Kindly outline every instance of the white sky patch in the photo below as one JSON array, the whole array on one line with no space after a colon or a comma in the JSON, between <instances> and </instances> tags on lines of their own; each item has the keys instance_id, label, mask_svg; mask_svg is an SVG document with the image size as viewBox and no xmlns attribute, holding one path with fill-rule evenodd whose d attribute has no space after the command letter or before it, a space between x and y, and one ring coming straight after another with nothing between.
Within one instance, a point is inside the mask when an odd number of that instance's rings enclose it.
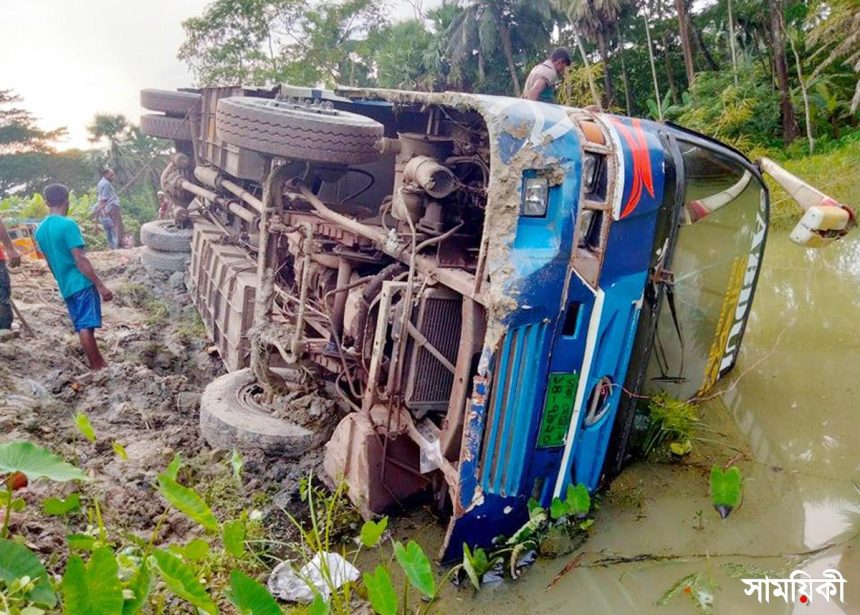
<instances>
[{"instance_id":1,"label":"white sky patch","mask_svg":"<svg viewBox=\"0 0 860 615\"><path fill-rule=\"evenodd\" d=\"M191 85L192 78L185 65L175 57L184 37L181 22L202 12L210 0L0 0L0 89L12 89L24 98L21 106L37 116L41 128L50 129L65 126L70 134L57 146L62 149L90 147L86 127L96 113L121 113L136 124L140 119L139 90L148 87L171 89ZM392 18L398 20L414 18L412 3L405 0L388 0ZM439 4L440 0L418 0L425 10Z\"/></svg>"}]
</instances>

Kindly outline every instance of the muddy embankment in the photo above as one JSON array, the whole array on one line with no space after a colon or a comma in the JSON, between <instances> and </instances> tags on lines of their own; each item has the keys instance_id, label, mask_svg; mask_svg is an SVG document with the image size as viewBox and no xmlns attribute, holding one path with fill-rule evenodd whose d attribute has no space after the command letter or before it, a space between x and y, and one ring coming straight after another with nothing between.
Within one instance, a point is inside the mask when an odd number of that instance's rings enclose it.
<instances>
[{"instance_id":1,"label":"muddy embankment","mask_svg":"<svg viewBox=\"0 0 860 615\"><path fill-rule=\"evenodd\" d=\"M218 514L258 505L275 512L293 498L298 478L315 464L315 455L299 464L274 461L250 454L244 456L245 485L238 487L230 478L229 451L212 451L199 436L198 409L200 394L207 383L224 371L221 362L207 338L180 273L168 278L149 274L140 263L139 249L90 254L95 267L114 294L114 301L103 304L104 327L96 336L110 367L97 373L90 372L51 274L43 263L26 262L12 273L13 298L34 333L30 336L15 323L16 336L0 336L0 441L27 440L46 447L86 470L93 480L82 487L83 495L99 499L107 528L149 536L166 505L155 489L157 476L178 452L185 462L181 480L201 492ZM31 547L56 563L65 559L67 523L41 514L41 503L47 496L63 496L80 487L39 481L22 492L29 506L12 517L13 532L23 535ZM179 512L169 512L159 532L162 541L183 540L197 529ZM87 414L98 437L92 444L76 430L74 416L80 412ZM115 441L124 447L128 459L123 459L113 450ZM80 517L81 531L87 522Z\"/></svg>"}]
</instances>

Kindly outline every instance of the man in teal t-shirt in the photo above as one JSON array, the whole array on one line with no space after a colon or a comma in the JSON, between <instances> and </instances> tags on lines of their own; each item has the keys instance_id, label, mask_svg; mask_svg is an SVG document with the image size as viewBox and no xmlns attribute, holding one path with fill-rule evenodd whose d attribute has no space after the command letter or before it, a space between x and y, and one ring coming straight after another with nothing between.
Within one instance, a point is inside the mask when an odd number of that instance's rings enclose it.
<instances>
[{"instance_id":1,"label":"man in teal t-shirt","mask_svg":"<svg viewBox=\"0 0 860 615\"><path fill-rule=\"evenodd\" d=\"M61 184L51 184L45 188L44 194L50 213L39 225L35 237L57 282L75 329L78 333L85 353L92 369L97 370L107 366L99 350L95 337L94 330L102 326L101 311L101 299L108 301L112 299L112 293L101 281L84 253L85 243L77 223L66 217L69 207L69 190Z\"/></svg>"}]
</instances>

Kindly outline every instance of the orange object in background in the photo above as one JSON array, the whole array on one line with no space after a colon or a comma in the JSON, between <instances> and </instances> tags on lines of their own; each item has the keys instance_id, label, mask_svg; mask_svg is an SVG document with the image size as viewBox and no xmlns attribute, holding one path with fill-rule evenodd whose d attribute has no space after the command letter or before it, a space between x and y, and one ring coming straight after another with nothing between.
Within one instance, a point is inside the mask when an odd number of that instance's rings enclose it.
<instances>
[{"instance_id":1,"label":"orange object in background","mask_svg":"<svg viewBox=\"0 0 860 615\"><path fill-rule=\"evenodd\" d=\"M44 255L39 249L34 237L36 224L23 223L7 227L8 232L13 243L22 258L26 258L32 260L44 260Z\"/></svg>"}]
</instances>

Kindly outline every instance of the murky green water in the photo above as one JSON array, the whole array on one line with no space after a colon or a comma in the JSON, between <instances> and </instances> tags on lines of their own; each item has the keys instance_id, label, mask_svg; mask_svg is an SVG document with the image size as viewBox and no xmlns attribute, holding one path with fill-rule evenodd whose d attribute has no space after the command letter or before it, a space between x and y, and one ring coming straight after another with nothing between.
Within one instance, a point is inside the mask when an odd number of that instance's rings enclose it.
<instances>
[{"instance_id":1,"label":"murky green water","mask_svg":"<svg viewBox=\"0 0 860 615\"><path fill-rule=\"evenodd\" d=\"M714 442L698 443L692 460L685 465L637 464L625 471L605 496L580 566L567 574L550 589L546 587L574 556L539 562L519 580L484 590L474 598L467 590L449 593L440 610L446 613L697 613L692 595L683 593L662 606L657 604L666 591L687 575L701 573L702 583L713 585L713 612L719 614L774 613L860 613L860 490L860 432L857 419L860 382L860 240L857 236L821 251L806 250L789 243L784 232L774 232L769 239L763 272L741 355L734 372L717 387L729 389L722 398L705 403L702 413L709 430L699 435ZM788 604L780 597L760 606L754 597L746 596L740 579L765 575L782 579L798 567L818 579L826 568L837 568L846 579L843 603L813 594L811 604ZM707 474L712 463L727 463L739 451L746 453L738 463L745 476L743 504L724 522L710 506ZM642 554L676 558L592 567L588 564L607 556L634 556Z\"/></svg>"}]
</instances>

